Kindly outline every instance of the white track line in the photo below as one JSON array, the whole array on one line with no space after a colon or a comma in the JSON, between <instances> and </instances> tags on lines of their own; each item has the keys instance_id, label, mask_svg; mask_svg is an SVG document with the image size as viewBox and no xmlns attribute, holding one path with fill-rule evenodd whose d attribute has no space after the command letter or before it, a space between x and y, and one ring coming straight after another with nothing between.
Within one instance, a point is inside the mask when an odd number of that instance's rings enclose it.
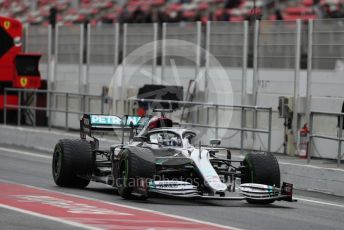
<instances>
[{"instance_id":1,"label":"white track line","mask_svg":"<svg viewBox=\"0 0 344 230\"><path fill-rule=\"evenodd\" d=\"M312 165L293 163L284 162L283 160L280 160L280 164L288 165L297 166L312 168L317 169L323 169L333 171L337 171L344 172L344 169L338 168L323 167Z\"/></svg>"},{"instance_id":2,"label":"white track line","mask_svg":"<svg viewBox=\"0 0 344 230\"><path fill-rule=\"evenodd\" d=\"M118 206L124 207L137 210L144 211L152 213L155 213L166 216L194 222L199 223L210 225L217 227L225 228L230 229L237 230L241 230L238 228L226 226L204 221L178 216L157 211L139 208L131 206L114 203L104 201L92 198L77 195L73 194L66 193L53 191L51 190L37 187L23 184L20 184L25 186L30 187L37 189L45 190L50 192L59 193L63 194L80 198L92 200L101 202L113 205ZM50 156L34 153L26 151L19 150L2 147L0 147L0 150L19 154L27 156L37 157L40 158L51 159L52 157ZM20 183L15 183L5 180L0 179L0 181L3 181L8 182L14 184L18 184ZM21 211L26 212L25 210L21 210ZM36 214L39 215L41 214Z\"/></svg>"},{"instance_id":3,"label":"white track line","mask_svg":"<svg viewBox=\"0 0 344 230\"><path fill-rule=\"evenodd\" d=\"M303 167L318 169L321 169L333 171L337 171L344 172L344 169L340 168L324 167L313 165L298 163L293 163L287 162L282 159L279 159L278 161L280 165L287 165ZM236 155L232 158L244 159L244 156L240 155ZM224 157L226 157L226 155L224 154L218 154Z\"/></svg>"},{"instance_id":4,"label":"white track line","mask_svg":"<svg viewBox=\"0 0 344 230\"><path fill-rule=\"evenodd\" d=\"M15 184L27 187L46 191L54 193L61 194L78 198L90 200L108 204L114 206L118 206L126 208L131 209L157 214L169 217L176 218L182 220L190 221L195 223L199 223L209 225L216 227L233 230L244 230L244 229L228 226L212 223L213 222L202 221L195 219L165 213L158 211L141 208L136 207L122 204L105 201L80 195L73 194L57 191L47 189L29 185L13 182L7 180L1 179L0 178L0 182Z\"/></svg>"},{"instance_id":5,"label":"white track line","mask_svg":"<svg viewBox=\"0 0 344 230\"><path fill-rule=\"evenodd\" d=\"M26 151L19 150L13 149L2 147L0 147L0 151L4 151L8 152L15 153L28 156L43 158L48 159L52 159L52 156L40 154L30 152Z\"/></svg>"},{"instance_id":6,"label":"white track line","mask_svg":"<svg viewBox=\"0 0 344 230\"><path fill-rule=\"evenodd\" d=\"M2 204L0 204L0 207L18 212L45 219L58 222L72 226L92 230L99 230L102 228L98 228L86 225L79 223L66 220L50 216L37 213L30 211L25 210L23 209L17 208Z\"/></svg>"},{"instance_id":7,"label":"white track line","mask_svg":"<svg viewBox=\"0 0 344 230\"><path fill-rule=\"evenodd\" d=\"M342 208L344 208L344 205L331 203L322 201L315 200L302 198L297 197L293 197L296 199L300 201L304 201L305 202L318 204L332 206Z\"/></svg>"}]
</instances>

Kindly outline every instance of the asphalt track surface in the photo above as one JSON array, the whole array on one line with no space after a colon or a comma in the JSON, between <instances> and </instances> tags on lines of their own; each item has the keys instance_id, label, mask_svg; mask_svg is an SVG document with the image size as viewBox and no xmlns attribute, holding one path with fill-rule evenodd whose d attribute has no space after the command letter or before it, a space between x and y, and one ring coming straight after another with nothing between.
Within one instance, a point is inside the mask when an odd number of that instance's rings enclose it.
<instances>
[{"instance_id":1,"label":"asphalt track surface","mask_svg":"<svg viewBox=\"0 0 344 230\"><path fill-rule=\"evenodd\" d=\"M12 146L0 146L0 182L7 183L23 184L45 189L66 194L71 194L112 203L146 209L154 211L228 226L233 229L237 228L242 229L282 229L280 230L300 229L304 230L309 229L313 230L318 229L344 229L344 198L315 193L296 191L295 197L299 200L295 203L279 202L269 205L254 205L248 204L244 201L187 201L159 198L152 198L145 201L135 201L125 200L115 194L114 189L102 184L92 183L85 189L59 188L54 183L51 174L51 153L41 152L17 148ZM4 207L0 207L0 229L82 229L83 227L75 226L20 212Z\"/></svg>"}]
</instances>

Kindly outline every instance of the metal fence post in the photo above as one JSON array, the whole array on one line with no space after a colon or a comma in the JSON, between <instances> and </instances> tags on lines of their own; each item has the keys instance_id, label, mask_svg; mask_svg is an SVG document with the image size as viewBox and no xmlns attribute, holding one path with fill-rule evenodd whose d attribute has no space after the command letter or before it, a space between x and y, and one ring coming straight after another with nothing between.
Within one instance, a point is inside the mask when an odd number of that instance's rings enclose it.
<instances>
[{"instance_id":1,"label":"metal fence post","mask_svg":"<svg viewBox=\"0 0 344 230\"><path fill-rule=\"evenodd\" d=\"M48 44L47 51L48 49L47 60L47 72L48 70L47 77L47 88L48 90L52 90L52 79L51 72L49 72L53 69L51 67L52 47L50 46L54 45L52 43L52 29L51 25L49 25L48 30Z\"/></svg>"},{"instance_id":2,"label":"metal fence post","mask_svg":"<svg viewBox=\"0 0 344 230\"><path fill-rule=\"evenodd\" d=\"M87 100L87 107L85 108L88 108L84 111L86 112L87 110L87 113L91 113L91 102L92 98L90 97L88 97ZM101 114L103 114L102 112Z\"/></svg>"},{"instance_id":3,"label":"metal fence post","mask_svg":"<svg viewBox=\"0 0 344 230\"><path fill-rule=\"evenodd\" d=\"M242 88L241 99L241 103L242 105L246 105L247 103L247 75L248 55L248 48L249 30L249 26L248 21L244 21L243 24L243 36L244 36L243 40L243 44L242 71ZM246 126L246 111L245 109L241 112L243 112L242 117L243 127ZM245 132L243 130L242 135L243 140L245 136Z\"/></svg>"},{"instance_id":4,"label":"metal fence post","mask_svg":"<svg viewBox=\"0 0 344 230\"><path fill-rule=\"evenodd\" d=\"M59 41L58 37L59 31L59 25L56 25L55 30L55 39L54 60L53 73L52 80L53 84L51 90L54 90L55 86L54 87L56 80L57 82L57 75L58 61L59 49L58 51L59 43L58 45Z\"/></svg>"},{"instance_id":5,"label":"metal fence post","mask_svg":"<svg viewBox=\"0 0 344 230\"><path fill-rule=\"evenodd\" d=\"M252 85L253 105L256 105L257 101L258 82L258 54L259 36L259 25L260 25L258 20L256 20L255 23L254 37L253 52L253 85Z\"/></svg>"},{"instance_id":6,"label":"metal fence post","mask_svg":"<svg viewBox=\"0 0 344 230\"><path fill-rule=\"evenodd\" d=\"M48 110L48 129L51 130L52 120L52 116L51 105L51 100L52 102L51 97L52 96L50 91L49 90L47 94Z\"/></svg>"},{"instance_id":7,"label":"metal fence post","mask_svg":"<svg viewBox=\"0 0 344 230\"><path fill-rule=\"evenodd\" d=\"M91 31L92 29L90 24L87 24L87 33L86 56L86 72L85 76L86 76L85 82L84 93L88 93L89 91L90 72L90 67L91 63L90 59L91 55Z\"/></svg>"},{"instance_id":8,"label":"metal fence post","mask_svg":"<svg viewBox=\"0 0 344 230\"><path fill-rule=\"evenodd\" d=\"M243 33L244 39L243 44L243 48L242 67L242 87L241 104L244 105L246 104L246 95L247 89L246 91L247 79L247 64L248 46L248 21L244 21L243 24Z\"/></svg>"},{"instance_id":9,"label":"metal fence post","mask_svg":"<svg viewBox=\"0 0 344 230\"><path fill-rule=\"evenodd\" d=\"M252 105L256 106L257 105L258 89L258 54L259 38L260 24L259 20L256 20L255 23L254 37L253 52L253 75L252 94ZM256 128L257 126L257 112L254 108L253 113L253 118L252 116L253 122L253 128ZM253 140L255 140L256 134L254 133L252 133Z\"/></svg>"},{"instance_id":10,"label":"metal fence post","mask_svg":"<svg viewBox=\"0 0 344 230\"><path fill-rule=\"evenodd\" d=\"M307 164L309 164L311 159L312 149L313 133L313 114L314 113L310 112L309 121L309 138L307 150L308 150L307 159Z\"/></svg>"},{"instance_id":11,"label":"metal fence post","mask_svg":"<svg viewBox=\"0 0 344 230\"><path fill-rule=\"evenodd\" d=\"M342 143L341 138L342 140L342 135L343 119L343 115L340 115L339 120L339 124L338 139L338 150L337 167L339 167L341 163L341 149Z\"/></svg>"},{"instance_id":12,"label":"metal fence post","mask_svg":"<svg viewBox=\"0 0 344 230\"><path fill-rule=\"evenodd\" d=\"M122 109L123 107L122 114L123 115L124 115L126 110L126 103L124 99L122 101L121 99Z\"/></svg>"},{"instance_id":13,"label":"metal fence post","mask_svg":"<svg viewBox=\"0 0 344 230\"><path fill-rule=\"evenodd\" d=\"M219 119L218 114L218 105L216 105L215 108L216 109L215 112L215 121L216 125L215 134L215 138L218 139L218 123L219 125L218 117Z\"/></svg>"},{"instance_id":14,"label":"metal fence post","mask_svg":"<svg viewBox=\"0 0 344 230\"><path fill-rule=\"evenodd\" d=\"M104 114L104 110L105 96L103 93L101 96L101 114ZM116 108L116 113L117 111L117 102L115 102Z\"/></svg>"},{"instance_id":15,"label":"metal fence post","mask_svg":"<svg viewBox=\"0 0 344 230\"><path fill-rule=\"evenodd\" d=\"M20 126L21 124L21 106L22 94L20 90L18 93L18 108L17 121L17 125Z\"/></svg>"},{"instance_id":16,"label":"metal fence post","mask_svg":"<svg viewBox=\"0 0 344 230\"><path fill-rule=\"evenodd\" d=\"M312 83L312 67L313 39L313 21L314 20L310 19L308 25L308 47L307 66L307 77L306 96L307 100L306 117L306 123L310 123L310 119L311 103L311 95L312 91L311 87Z\"/></svg>"},{"instance_id":17,"label":"metal fence post","mask_svg":"<svg viewBox=\"0 0 344 230\"><path fill-rule=\"evenodd\" d=\"M243 155L244 143L244 129L243 131L244 125L244 118L245 108L243 107L241 107L241 128L240 132L241 136L240 141L240 154Z\"/></svg>"},{"instance_id":18,"label":"metal fence post","mask_svg":"<svg viewBox=\"0 0 344 230\"><path fill-rule=\"evenodd\" d=\"M130 113L130 101L128 99L127 104L127 115L131 114Z\"/></svg>"},{"instance_id":19,"label":"metal fence post","mask_svg":"<svg viewBox=\"0 0 344 230\"><path fill-rule=\"evenodd\" d=\"M196 42L197 42L196 49L196 62L195 77L195 81L198 77L198 75L200 71L201 61L201 38L202 34L201 27L201 22L199 21L196 22L197 29L197 33Z\"/></svg>"},{"instance_id":20,"label":"metal fence post","mask_svg":"<svg viewBox=\"0 0 344 230\"><path fill-rule=\"evenodd\" d=\"M78 79L79 89L79 93L84 93L85 91L85 85L82 80L83 80L83 57L84 39L84 27L82 23L80 26L80 37L79 54L79 66L78 70L79 72Z\"/></svg>"},{"instance_id":21,"label":"metal fence post","mask_svg":"<svg viewBox=\"0 0 344 230\"><path fill-rule=\"evenodd\" d=\"M114 48L114 73L115 73L118 66L119 52L119 25L117 22L115 25L115 33L114 37L115 41Z\"/></svg>"},{"instance_id":22,"label":"metal fence post","mask_svg":"<svg viewBox=\"0 0 344 230\"><path fill-rule=\"evenodd\" d=\"M118 100L114 99L113 99L115 110L117 114L118 108ZM110 113L110 110L109 111Z\"/></svg>"},{"instance_id":23,"label":"metal fence post","mask_svg":"<svg viewBox=\"0 0 344 230\"><path fill-rule=\"evenodd\" d=\"M209 92L208 86L209 78L210 70L209 72L210 64L210 41L211 25L211 21L207 21L206 28L206 45L205 50L206 48L205 61L205 84L204 82L205 88L205 100L208 101L209 97Z\"/></svg>"},{"instance_id":24,"label":"metal fence post","mask_svg":"<svg viewBox=\"0 0 344 230\"><path fill-rule=\"evenodd\" d=\"M154 79L157 75L157 70L156 72L157 67L158 45L158 23L155 23L153 24L154 28L154 32L153 37L154 41L153 48L153 52L152 75L152 82L150 83L154 84L155 79Z\"/></svg>"},{"instance_id":25,"label":"metal fence post","mask_svg":"<svg viewBox=\"0 0 344 230\"><path fill-rule=\"evenodd\" d=\"M33 126L36 127L36 122L37 110L36 106L37 108L37 91L34 91L34 98L33 103L35 108L34 109L34 115L33 122Z\"/></svg>"},{"instance_id":26,"label":"metal fence post","mask_svg":"<svg viewBox=\"0 0 344 230\"><path fill-rule=\"evenodd\" d=\"M123 104L123 108L125 106L124 97L124 92L125 84L124 86L125 78L124 76L125 72L126 59L127 51L127 25L126 22L123 26L123 44L122 53L123 55L122 60L122 64L121 81L121 88L120 86L121 92L121 99ZM123 110L123 114L125 111L126 110Z\"/></svg>"},{"instance_id":27,"label":"metal fence post","mask_svg":"<svg viewBox=\"0 0 344 230\"><path fill-rule=\"evenodd\" d=\"M269 108L269 114L268 129L268 151L270 154L271 150L271 145L272 129L272 108Z\"/></svg>"},{"instance_id":28,"label":"metal fence post","mask_svg":"<svg viewBox=\"0 0 344 230\"><path fill-rule=\"evenodd\" d=\"M3 102L4 106L3 114L4 120L4 125L8 124L7 123L7 90L5 87L4 94L4 104Z\"/></svg>"},{"instance_id":29,"label":"metal fence post","mask_svg":"<svg viewBox=\"0 0 344 230\"><path fill-rule=\"evenodd\" d=\"M294 137L294 138L295 143L297 138L298 124L298 100L299 92L300 72L300 66L301 46L301 21L299 18L296 22L296 35L295 54L295 58L294 85L294 89L293 112L292 129Z\"/></svg>"},{"instance_id":30,"label":"metal fence post","mask_svg":"<svg viewBox=\"0 0 344 230\"><path fill-rule=\"evenodd\" d=\"M69 105L69 99L68 101L69 97L69 93L66 93L65 98L65 129L68 130L68 121Z\"/></svg>"},{"instance_id":31,"label":"metal fence post","mask_svg":"<svg viewBox=\"0 0 344 230\"><path fill-rule=\"evenodd\" d=\"M162 25L162 48L161 53L162 51L161 60L161 73L160 84L163 84L165 75L166 59L165 61L166 49L166 25L165 21Z\"/></svg>"},{"instance_id":32,"label":"metal fence post","mask_svg":"<svg viewBox=\"0 0 344 230\"><path fill-rule=\"evenodd\" d=\"M207 105L207 109L206 107L207 112L205 113L207 113L206 124L209 125L209 117L210 109Z\"/></svg>"},{"instance_id":33,"label":"metal fence post","mask_svg":"<svg viewBox=\"0 0 344 230\"><path fill-rule=\"evenodd\" d=\"M83 95L82 98L82 108L83 106L82 111L84 114L86 111L86 95Z\"/></svg>"},{"instance_id":34,"label":"metal fence post","mask_svg":"<svg viewBox=\"0 0 344 230\"><path fill-rule=\"evenodd\" d=\"M52 99L54 99L54 102L55 108L58 108L58 97L62 95L60 95L56 94Z\"/></svg>"}]
</instances>

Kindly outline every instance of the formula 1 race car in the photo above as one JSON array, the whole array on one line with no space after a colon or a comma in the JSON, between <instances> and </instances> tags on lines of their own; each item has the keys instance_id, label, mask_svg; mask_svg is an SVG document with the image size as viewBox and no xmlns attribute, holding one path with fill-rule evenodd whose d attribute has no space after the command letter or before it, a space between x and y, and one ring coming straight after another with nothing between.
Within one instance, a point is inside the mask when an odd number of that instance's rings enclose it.
<instances>
[{"instance_id":1,"label":"formula 1 race car","mask_svg":"<svg viewBox=\"0 0 344 230\"><path fill-rule=\"evenodd\" d=\"M56 144L53 155L52 168L53 177L56 184L63 187L85 187L92 181L104 183L113 186L124 199L145 199L155 194L176 198L195 199L245 200L250 203L257 203L266 204L282 200L292 202L293 185L285 182L280 187L280 176L279 165L274 155L270 153L248 153L243 160L232 160L229 149L219 147L221 140L210 140L210 146L194 145L197 136L194 131L180 127L175 127L173 121L164 115L164 111L160 111L162 116L126 116L122 118L117 116L85 114L80 121L80 131L81 139L76 140L62 139ZM122 143L113 145L107 150L99 150L99 141L93 134L100 132L113 132L117 130L122 130ZM220 156L224 151L225 157ZM129 140L125 143L126 136ZM236 196L228 195L232 193Z\"/></svg>"}]
</instances>

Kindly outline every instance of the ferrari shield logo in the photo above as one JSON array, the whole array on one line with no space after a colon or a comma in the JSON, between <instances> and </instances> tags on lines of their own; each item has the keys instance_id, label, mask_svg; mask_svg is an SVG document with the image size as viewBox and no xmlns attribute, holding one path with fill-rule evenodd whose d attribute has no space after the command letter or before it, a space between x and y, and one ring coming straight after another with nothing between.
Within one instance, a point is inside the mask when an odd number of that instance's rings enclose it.
<instances>
[{"instance_id":1,"label":"ferrari shield logo","mask_svg":"<svg viewBox=\"0 0 344 230\"><path fill-rule=\"evenodd\" d=\"M4 23L4 27L7 31L10 27L11 25L11 22L9 21L5 21Z\"/></svg>"},{"instance_id":2,"label":"ferrari shield logo","mask_svg":"<svg viewBox=\"0 0 344 230\"><path fill-rule=\"evenodd\" d=\"M21 79L20 77L20 85L25 88L26 87L28 83L28 79L26 77L22 77Z\"/></svg>"}]
</instances>

